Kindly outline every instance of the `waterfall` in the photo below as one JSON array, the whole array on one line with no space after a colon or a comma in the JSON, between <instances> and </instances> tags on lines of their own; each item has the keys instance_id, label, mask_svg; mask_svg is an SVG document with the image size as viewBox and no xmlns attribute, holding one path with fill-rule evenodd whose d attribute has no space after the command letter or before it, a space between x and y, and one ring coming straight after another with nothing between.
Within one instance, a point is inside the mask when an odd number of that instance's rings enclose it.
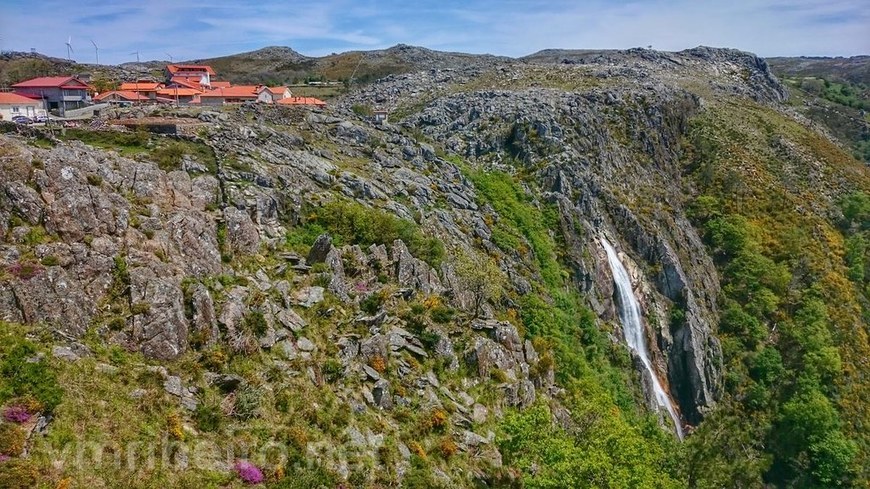
<instances>
[{"instance_id":1,"label":"waterfall","mask_svg":"<svg viewBox=\"0 0 870 489\"><path fill-rule=\"evenodd\" d=\"M673 421L678 436L681 441L684 435L680 419L668 395L663 388L650 361L644 331L639 304L633 292L629 275L627 271L619 259L616 252L609 242L602 237L601 242L605 249L619 298L618 311L623 328L624 337L630 349L635 352L641 360L644 367L651 377L656 401L658 405L665 408Z\"/></svg>"}]
</instances>

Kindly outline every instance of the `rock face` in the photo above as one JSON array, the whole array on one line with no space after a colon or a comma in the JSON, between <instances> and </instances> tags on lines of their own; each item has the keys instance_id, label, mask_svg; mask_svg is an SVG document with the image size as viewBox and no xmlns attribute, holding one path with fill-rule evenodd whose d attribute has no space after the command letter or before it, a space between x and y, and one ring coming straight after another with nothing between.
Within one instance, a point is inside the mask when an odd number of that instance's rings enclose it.
<instances>
[{"instance_id":1,"label":"rock face","mask_svg":"<svg viewBox=\"0 0 870 489\"><path fill-rule=\"evenodd\" d=\"M167 172L144 155L135 160L77 143L60 142L48 150L27 144L23 137L0 135L0 265L5 271L0 289L0 319L47 325L73 341L95 324L101 337L158 359L173 359L189 348L229 343L236 352L270 348L290 363L319 355L336 354L344 374L358 373L369 379L357 402L387 410L403 403L402 389L377 370L382 360L405 376L420 358L438 358L449 372L469 363L477 381L498 381L509 405L526 406L555 389L552 368L541 370L539 352L508 322L477 320L460 342L452 325L414 324L383 307L363 313L357 309L374 298L424 301L435 297L460 312L475 302L452 260L460 252L479 250L492 256L504 274L513 297L534 293L542 277L525 259L527 245L504 249L505 219L477 191L465 172L468 166L524 175L524 199L538 207L552 209L559 226L549 231L565 245L559 251L574 287L581 292L605 329L614 328L613 285L597 238L604 233L634 261L643 310L648 317L668 318L675 309L683 310L683 324L647 321L652 358L687 421L695 424L716 401L721 377L721 351L715 335L719 282L712 262L686 215L680 181L680 142L691 116L704 108L704 97L726 94L773 104L787 94L761 59L742 52L701 48L673 54L639 50L612 52L542 52L523 60L473 59L399 46L387 54L433 64L427 71L386 77L339 100L326 112L282 112L277 107L245 106L234 112L184 114L203 124L202 141L217 157L217 170L188 154L178 167ZM415 243L370 236L365 246L345 245L338 233L318 236L306 256L288 245L288 235L323 203L341 198L417 223L423 235L439 238L450 252L435 268L412 252ZM309 348L309 315L328 318L354 310L336 332L338 348ZM359 104L392 109L391 122L375 125L353 113ZM427 379L418 389L435 404L437 387ZM517 307L507 299L486 309L491 313ZM469 416L487 414L454 396ZM698 76L709 82L702 91L691 90ZM312 369L307 375L319 382L326 374Z\"/></svg>"},{"instance_id":2,"label":"rock face","mask_svg":"<svg viewBox=\"0 0 870 489\"><path fill-rule=\"evenodd\" d=\"M144 304L142 313L133 315L133 325L130 341L147 356L162 359L172 359L184 352L187 348L188 324L184 314L183 297L180 287L172 281L158 277L152 269L141 267L130 271L130 297L134 304Z\"/></svg>"},{"instance_id":3,"label":"rock face","mask_svg":"<svg viewBox=\"0 0 870 489\"><path fill-rule=\"evenodd\" d=\"M612 282L597 239L602 233L620 238L643 267L658 268L656 274L640 276L650 292L643 299L647 310L659 309L667 314L676 307L685 312L686 321L672 332L668 323L648 324L653 356L688 422L696 423L717 400L721 373L721 352L713 330L717 322L718 276L701 240L682 210L683 190L673 184L679 173L679 140L689 117L701 108L701 101L693 94L662 82L654 74L661 64L680 64L677 70L710 69L723 82L722 90L741 90L757 100L776 101L782 99L783 89L759 59L744 53L701 50L668 55L628 56L622 73L618 74L592 66L602 76L638 77L637 85L571 92L546 88L546 81L509 90L460 91L437 99L406 121L432 139L471 160L498 166L498 160L507 156L529 169L533 168L547 199L559 210L578 289L586 292L593 309L606 319L615 320ZM524 79L545 80L561 74L579 73L575 67L514 66L500 78L508 85ZM403 86L408 80L391 80L359 95L357 101ZM637 212L637 201L669 205L673 212ZM486 243L492 233L485 226L475 225L475 234ZM745 68L755 82L747 86L736 77ZM401 270L403 278L419 277L408 264ZM414 82L425 84L429 80L418 74ZM521 279L514 282L517 291L524 289ZM731 76L721 69L731 65ZM641 102L637 89L645 92ZM464 209L457 201L450 204Z\"/></svg>"}]
</instances>

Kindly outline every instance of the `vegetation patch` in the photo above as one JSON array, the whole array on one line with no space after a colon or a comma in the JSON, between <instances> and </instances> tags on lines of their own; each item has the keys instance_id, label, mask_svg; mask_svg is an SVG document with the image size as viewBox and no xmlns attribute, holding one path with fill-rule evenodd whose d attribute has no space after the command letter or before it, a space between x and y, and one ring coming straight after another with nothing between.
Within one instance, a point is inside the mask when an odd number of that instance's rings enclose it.
<instances>
[{"instance_id":1,"label":"vegetation patch","mask_svg":"<svg viewBox=\"0 0 870 489\"><path fill-rule=\"evenodd\" d=\"M684 152L691 181L700 190L691 204L691 216L715 258L722 285L723 303L719 329L724 354L725 396L716 413L708 417L686 444L692 455L688 478L710 486L735 483L746 487L769 483L779 487L847 487L866 479L868 436L860 419L867 419L865 397L870 386L856 373L870 352L866 329L867 297L864 235L870 207L863 192L851 193L836 203L814 193L808 181L784 175L785 168L801 167L786 154L773 153L766 140L750 133L753 126L800 143L834 175L848 174L856 186L868 188L867 176L851 172L851 162L817 135L771 111L748 105L722 108L695 119ZM828 210L820 213L794 211L807 205ZM749 113L758 120L752 125L735 122ZM841 212L839 228L827 216Z\"/></svg>"},{"instance_id":2,"label":"vegetation patch","mask_svg":"<svg viewBox=\"0 0 870 489\"><path fill-rule=\"evenodd\" d=\"M319 235L325 232L331 235L335 246L342 246L346 244L355 244L365 247L375 244L391 245L396 239L401 239L415 257L422 259L437 269L444 256L444 246L440 239L433 237L426 237L415 222L396 217L386 212L350 202L334 201L312 210L302 223L291 231L287 237L287 243L292 247L311 246Z\"/></svg>"}]
</instances>

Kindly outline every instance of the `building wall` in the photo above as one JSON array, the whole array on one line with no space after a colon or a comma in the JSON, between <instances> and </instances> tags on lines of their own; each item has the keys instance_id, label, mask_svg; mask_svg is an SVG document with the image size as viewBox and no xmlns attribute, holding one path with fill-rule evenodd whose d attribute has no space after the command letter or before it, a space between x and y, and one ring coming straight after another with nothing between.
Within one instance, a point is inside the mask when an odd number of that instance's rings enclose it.
<instances>
[{"instance_id":1,"label":"building wall","mask_svg":"<svg viewBox=\"0 0 870 489\"><path fill-rule=\"evenodd\" d=\"M45 115L45 110L41 108L41 103L25 104L0 104L0 120L6 121L10 121L13 116L21 115L33 118L38 115ZM18 111L15 111L14 108L18 108Z\"/></svg>"},{"instance_id":2,"label":"building wall","mask_svg":"<svg viewBox=\"0 0 870 489\"><path fill-rule=\"evenodd\" d=\"M201 97L201 105L215 106L216 105L224 105L224 98L218 97Z\"/></svg>"},{"instance_id":3,"label":"building wall","mask_svg":"<svg viewBox=\"0 0 870 489\"><path fill-rule=\"evenodd\" d=\"M16 88L14 92L23 95L28 95L37 96L45 99L50 109L56 109L62 106L67 109L77 108L86 104L88 97L86 89L78 90L64 90L58 87L42 88L34 88L29 87L25 88Z\"/></svg>"}]
</instances>

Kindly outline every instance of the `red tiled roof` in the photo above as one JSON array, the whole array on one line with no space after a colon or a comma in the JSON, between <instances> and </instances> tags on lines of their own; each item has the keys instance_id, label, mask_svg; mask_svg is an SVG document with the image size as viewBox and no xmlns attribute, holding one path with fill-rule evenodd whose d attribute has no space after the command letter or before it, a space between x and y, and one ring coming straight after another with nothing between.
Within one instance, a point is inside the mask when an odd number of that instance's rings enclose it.
<instances>
[{"instance_id":1,"label":"red tiled roof","mask_svg":"<svg viewBox=\"0 0 870 489\"><path fill-rule=\"evenodd\" d=\"M162 84L154 82L124 82L126 83L121 83L120 90L125 91L154 91L160 88Z\"/></svg>"},{"instance_id":2,"label":"red tiled roof","mask_svg":"<svg viewBox=\"0 0 870 489\"><path fill-rule=\"evenodd\" d=\"M312 97L289 97L280 100L276 103L284 105L311 105L321 107L325 107L326 103L319 99Z\"/></svg>"},{"instance_id":3,"label":"red tiled roof","mask_svg":"<svg viewBox=\"0 0 870 489\"><path fill-rule=\"evenodd\" d=\"M211 80L210 82L210 86L214 88L227 88L231 86L231 82L227 81L217 81Z\"/></svg>"},{"instance_id":4,"label":"red tiled roof","mask_svg":"<svg viewBox=\"0 0 870 489\"><path fill-rule=\"evenodd\" d=\"M225 88L219 88L208 91L201 94L201 97L237 98L248 98L255 99L257 96L256 92L257 86L232 86Z\"/></svg>"},{"instance_id":5,"label":"red tiled roof","mask_svg":"<svg viewBox=\"0 0 870 489\"><path fill-rule=\"evenodd\" d=\"M14 93L0 92L0 104L19 104L36 105L40 105L40 101L33 99Z\"/></svg>"},{"instance_id":6,"label":"red tiled roof","mask_svg":"<svg viewBox=\"0 0 870 489\"><path fill-rule=\"evenodd\" d=\"M207 65L197 65L175 64L167 65L167 70L172 74L180 72L189 72L194 71L198 72L200 71L208 73L210 75L216 75L216 73L212 67Z\"/></svg>"},{"instance_id":7,"label":"red tiled roof","mask_svg":"<svg viewBox=\"0 0 870 489\"><path fill-rule=\"evenodd\" d=\"M28 80L12 85L13 88L63 88L86 89L90 88L86 83L73 77L41 77Z\"/></svg>"}]
</instances>

